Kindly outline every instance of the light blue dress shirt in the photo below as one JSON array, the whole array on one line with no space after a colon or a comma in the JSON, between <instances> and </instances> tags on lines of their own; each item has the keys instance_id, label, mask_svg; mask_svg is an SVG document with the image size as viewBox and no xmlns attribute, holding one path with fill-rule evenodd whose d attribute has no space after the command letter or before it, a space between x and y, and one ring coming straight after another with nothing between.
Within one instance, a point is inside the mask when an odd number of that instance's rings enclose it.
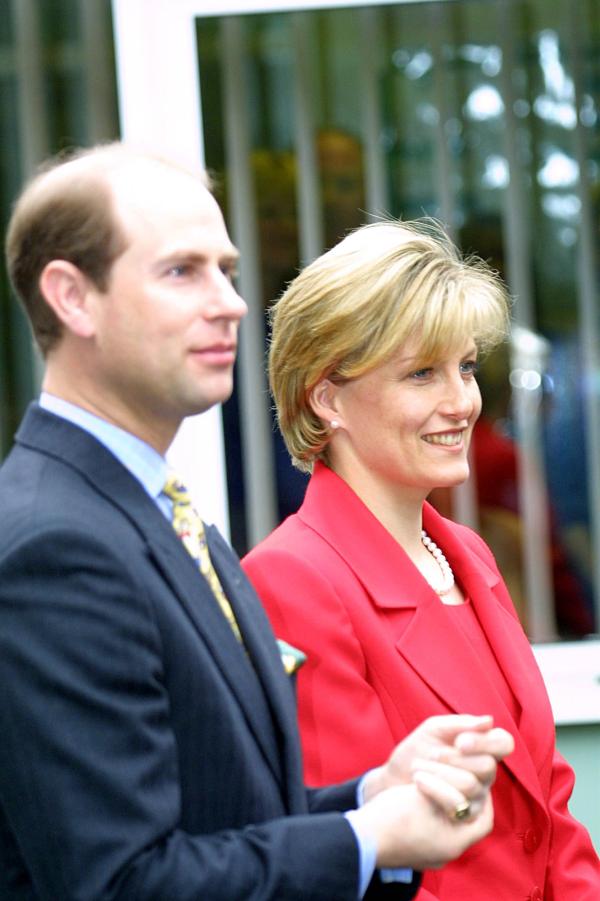
<instances>
[{"instance_id":1,"label":"light blue dress shirt","mask_svg":"<svg viewBox=\"0 0 600 901\"><path fill-rule=\"evenodd\" d=\"M128 432L82 408L46 392L42 392L39 401L41 407L75 424L93 436L106 447L139 482L149 495L159 506L166 517L170 519L170 510L166 496L160 494L167 478L168 466L165 458L145 442Z\"/></svg>"},{"instance_id":2,"label":"light blue dress shirt","mask_svg":"<svg viewBox=\"0 0 600 901\"><path fill-rule=\"evenodd\" d=\"M102 443L141 484L144 489L155 502L166 518L170 519L171 501L161 492L168 475L168 465L164 457L146 443L132 434L82 408L46 392L42 392L39 401L42 408L73 423L89 433ZM359 898L363 897L375 869L376 857L376 846L372 835L366 833L354 819L352 811L347 811L345 815L356 836L359 851L360 867ZM412 870L380 871L383 880L409 883L412 879ZM359 784L359 805L362 794Z\"/></svg>"}]
</instances>

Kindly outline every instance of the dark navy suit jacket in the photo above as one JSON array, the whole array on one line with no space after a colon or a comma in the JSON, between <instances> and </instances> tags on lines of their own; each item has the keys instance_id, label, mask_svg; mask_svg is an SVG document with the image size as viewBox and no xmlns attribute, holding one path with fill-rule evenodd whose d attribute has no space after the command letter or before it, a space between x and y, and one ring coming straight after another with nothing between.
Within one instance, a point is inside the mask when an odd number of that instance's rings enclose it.
<instances>
[{"instance_id":1,"label":"dark navy suit jacket","mask_svg":"<svg viewBox=\"0 0 600 901\"><path fill-rule=\"evenodd\" d=\"M211 556L244 636L245 650L239 645L204 580L169 524L135 478L94 437L32 404L19 431L15 446L0 470L0 898L57 901L111 899L170 901L257 899L357 899L358 857L354 834L340 811L355 805L355 781L328 789L308 790L303 785L293 695L263 610L228 546L213 527L207 531ZM395 886L392 897L411 898L416 888ZM373 883L369 897L391 892Z\"/></svg>"}]
</instances>

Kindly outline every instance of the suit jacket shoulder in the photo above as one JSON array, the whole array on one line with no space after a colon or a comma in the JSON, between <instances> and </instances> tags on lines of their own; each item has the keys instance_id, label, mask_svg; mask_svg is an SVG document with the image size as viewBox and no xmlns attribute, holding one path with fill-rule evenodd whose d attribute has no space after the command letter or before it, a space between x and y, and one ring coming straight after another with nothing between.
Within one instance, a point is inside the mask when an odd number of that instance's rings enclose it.
<instances>
[{"instance_id":1,"label":"suit jacket shoulder","mask_svg":"<svg viewBox=\"0 0 600 901\"><path fill-rule=\"evenodd\" d=\"M7 687L0 704L0 896L10 901L25 898L90 901L139 898L211 899L281 898L356 899L357 845L347 821L333 809L347 804L349 787L310 802L326 812L311 817L302 779L293 705L274 640L255 595L226 544L210 529L209 541L221 579L244 629L245 649L238 644L211 593L167 521L134 478L100 443L79 428L35 407L28 412L14 448L0 471L0 517L11 526L0 530L0 682Z\"/></svg>"}]
</instances>

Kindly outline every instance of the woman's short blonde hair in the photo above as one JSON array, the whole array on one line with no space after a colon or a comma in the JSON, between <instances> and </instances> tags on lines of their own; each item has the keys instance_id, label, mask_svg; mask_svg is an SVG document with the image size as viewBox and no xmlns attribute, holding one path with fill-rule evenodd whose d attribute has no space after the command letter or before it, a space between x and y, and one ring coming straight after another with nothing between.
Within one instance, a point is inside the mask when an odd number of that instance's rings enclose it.
<instances>
[{"instance_id":1,"label":"woman's short blonde hair","mask_svg":"<svg viewBox=\"0 0 600 901\"><path fill-rule=\"evenodd\" d=\"M300 272L272 308L269 376L280 428L295 467L310 472L316 458L327 459L328 428L312 410L310 399L311 391L324 377L340 383L361 376L388 360L408 339L417 337L423 365L434 362L472 337L481 351L491 349L506 337L509 325L509 299L499 276L477 257L463 258L441 226L431 219L412 222L379 221L358 228Z\"/></svg>"}]
</instances>

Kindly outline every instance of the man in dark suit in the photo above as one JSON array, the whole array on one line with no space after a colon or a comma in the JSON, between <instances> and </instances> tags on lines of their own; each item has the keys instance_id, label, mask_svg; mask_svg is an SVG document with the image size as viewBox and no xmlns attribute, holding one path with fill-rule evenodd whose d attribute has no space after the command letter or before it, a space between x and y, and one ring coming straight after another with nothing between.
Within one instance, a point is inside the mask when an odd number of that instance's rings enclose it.
<instances>
[{"instance_id":1,"label":"man in dark suit","mask_svg":"<svg viewBox=\"0 0 600 901\"><path fill-rule=\"evenodd\" d=\"M356 899L366 891L373 898L387 890L376 867L406 868L393 874L393 898L412 898L419 883L412 871L451 860L489 831L492 818L489 791L497 761L511 750L511 738L484 718L446 717L427 722L401 745L387 763L355 782L316 791L303 787L292 692L264 613L230 549L212 527L205 534L214 569L193 558L170 522L177 500L165 491L168 474L164 455L182 419L226 399L231 391L238 325L247 308L233 286L236 255L217 205L202 177L117 144L83 153L38 175L17 202L6 239L9 270L47 364L41 399L28 410L0 476L0 898L5 899L182 901L186 899Z\"/></svg>"}]
</instances>

